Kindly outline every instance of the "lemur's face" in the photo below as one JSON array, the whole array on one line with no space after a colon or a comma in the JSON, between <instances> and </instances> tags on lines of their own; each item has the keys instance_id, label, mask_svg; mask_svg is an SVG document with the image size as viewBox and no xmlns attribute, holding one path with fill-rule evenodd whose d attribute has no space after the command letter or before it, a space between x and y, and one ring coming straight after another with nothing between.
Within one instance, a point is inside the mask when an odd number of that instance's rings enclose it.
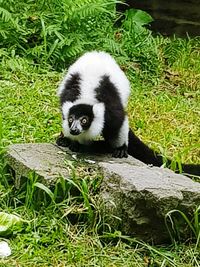
<instances>
[{"instance_id":1,"label":"lemur's face","mask_svg":"<svg viewBox=\"0 0 200 267\"><path fill-rule=\"evenodd\" d=\"M81 104L77 104L79 105L75 105L70 108L68 118L68 123L71 136L72 135L78 135L82 133L83 132L87 131L90 127L94 117L91 105Z\"/></svg>"},{"instance_id":2,"label":"lemur's face","mask_svg":"<svg viewBox=\"0 0 200 267\"><path fill-rule=\"evenodd\" d=\"M74 135L78 135L82 133L82 132L87 130L89 128L90 124L91 124L90 119L88 116L84 115L80 117L77 117L73 114L71 114L68 118L68 122L70 130L70 134Z\"/></svg>"}]
</instances>

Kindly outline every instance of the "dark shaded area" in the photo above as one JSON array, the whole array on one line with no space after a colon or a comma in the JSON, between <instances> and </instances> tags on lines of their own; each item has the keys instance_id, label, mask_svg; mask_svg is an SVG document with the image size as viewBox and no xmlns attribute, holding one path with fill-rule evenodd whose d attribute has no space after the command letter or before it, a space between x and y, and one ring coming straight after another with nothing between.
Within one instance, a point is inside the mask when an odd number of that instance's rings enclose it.
<instances>
[{"instance_id":1,"label":"dark shaded area","mask_svg":"<svg viewBox=\"0 0 200 267\"><path fill-rule=\"evenodd\" d=\"M129 197L125 194L122 195L123 202L122 213L122 221L126 222L120 230L125 233L124 234L132 236L134 231L134 235L147 242L157 244L170 244L171 240L165 224L163 216L158 216L158 212L159 206L156 205L154 206L149 205L148 199L144 199L143 194L134 191L133 197ZM135 220L130 217L129 210L133 210ZM145 196L148 192L143 192ZM149 195L149 200L152 197ZM134 208L132 207L134 202ZM138 214L138 219L137 217Z\"/></svg>"},{"instance_id":2,"label":"dark shaded area","mask_svg":"<svg viewBox=\"0 0 200 267\"><path fill-rule=\"evenodd\" d=\"M123 12L128 9L132 8L139 9L143 10L147 12L152 16L154 20L151 24L150 29L161 34L169 36L174 34L181 37L189 36L200 36L200 1L192 0L179 0L175 1L171 0L167 1L163 0L147 0L149 1L141 0L127 0L123 1L129 6L122 4L117 4L117 10Z\"/></svg>"}]
</instances>

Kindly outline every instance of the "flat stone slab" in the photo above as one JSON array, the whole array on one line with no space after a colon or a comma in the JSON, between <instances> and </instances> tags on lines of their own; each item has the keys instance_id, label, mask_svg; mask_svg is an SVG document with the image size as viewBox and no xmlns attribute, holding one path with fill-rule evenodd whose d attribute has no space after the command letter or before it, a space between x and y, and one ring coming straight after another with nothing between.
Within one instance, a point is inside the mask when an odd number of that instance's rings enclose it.
<instances>
[{"instance_id":1,"label":"flat stone slab","mask_svg":"<svg viewBox=\"0 0 200 267\"><path fill-rule=\"evenodd\" d=\"M136 159L130 157L126 159L114 159L109 155L90 155L74 153L68 149L49 143L29 143L27 144L18 144L10 145L7 150L6 158L8 163L15 172L17 177L23 176L26 177L33 171L42 178L44 182L48 184L53 182L60 177L65 177L69 179L70 175L66 166L65 162L69 160L72 161L76 159L83 159L86 163L93 164L97 162L126 162L131 165L140 166L145 165Z\"/></svg>"},{"instance_id":2,"label":"flat stone slab","mask_svg":"<svg viewBox=\"0 0 200 267\"><path fill-rule=\"evenodd\" d=\"M45 143L43 144L18 144L12 145L8 147L7 154L6 158L8 163L15 172L17 177L23 176L26 177L33 171L38 175L43 178L47 181L54 181L60 176L69 177L68 170L64 166L64 160L67 159L67 154L61 150L59 150L56 146L52 144Z\"/></svg>"},{"instance_id":3,"label":"flat stone slab","mask_svg":"<svg viewBox=\"0 0 200 267\"><path fill-rule=\"evenodd\" d=\"M169 241L169 235L166 230L165 219L167 212L176 209L183 211L186 215L190 215L195 208L200 205L200 183L196 182L185 176L177 174L170 170L162 168L148 166L141 162L131 157L120 159L113 159L110 155L78 154L72 152L67 149L59 147L53 144L16 144L8 147L6 158L8 163L16 173L16 184L20 184L20 177L23 176L27 177L33 171L41 177L44 183L48 184L53 182L61 176L70 178L69 170L66 165L66 161L82 160L92 166L100 168L104 178L101 185L99 197L101 198L104 204L104 211L105 217L108 217L108 221L114 229L119 230L124 234L143 239L145 241L152 241L155 243L161 243ZM182 231L186 234L184 227Z\"/></svg>"},{"instance_id":4,"label":"flat stone slab","mask_svg":"<svg viewBox=\"0 0 200 267\"><path fill-rule=\"evenodd\" d=\"M179 174L175 174L172 170L157 167L139 166L130 166L127 163L121 164L100 163L103 168L104 177L101 194L105 204L105 213L113 215L113 219L110 217L110 224L113 225L116 229L120 229L124 234L138 237L148 242L152 241L155 243L169 242L169 234L167 231L165 223L165 217L168 212L175 209L182 211L188 216L192 218L192 213L200 204L200 183L196 182L189 178ZM180 223L179 228L182 233L182 238L188 238L189 234L185 229L182 218L176 214L176 221Z\"/></svg>"}]
</instances>

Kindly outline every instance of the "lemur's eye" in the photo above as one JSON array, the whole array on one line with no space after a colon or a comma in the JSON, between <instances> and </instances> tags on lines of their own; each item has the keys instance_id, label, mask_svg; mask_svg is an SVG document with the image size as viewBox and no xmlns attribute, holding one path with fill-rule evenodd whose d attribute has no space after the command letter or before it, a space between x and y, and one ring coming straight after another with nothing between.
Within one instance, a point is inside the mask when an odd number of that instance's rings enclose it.
<instances>
[{"instance_id":1,"label":"lemur's eye","mask_svg":"<svg viewBox=\"0 0 200 267\"><path fill-rule=\"evenodd\" d=\"M73 118L71 117L68 118L69 123L72 123L73 122Z\"/></svg>"},{"instance_id":2,"label":"lemur's eye","mask_svg":"<svg viewBox=\"0 0 200 267\"><path fill-rule=\"evenodd\" d=\"M87 123L88 121L89 120L85 117L84 116L81 120L81 124L83 125Z\"/></svg>"}]
</instances>

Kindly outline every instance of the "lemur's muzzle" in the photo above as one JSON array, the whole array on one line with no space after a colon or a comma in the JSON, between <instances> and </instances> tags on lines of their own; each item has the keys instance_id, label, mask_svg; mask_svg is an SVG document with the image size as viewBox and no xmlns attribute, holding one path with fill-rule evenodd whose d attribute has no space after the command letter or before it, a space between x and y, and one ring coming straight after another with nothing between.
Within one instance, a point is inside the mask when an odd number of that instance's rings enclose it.
<instances>
[{"instance_id":1,"label":"lemur's muzzle","mask_svg":"<svg viewBox=\"0 0 200 267\"><path fill-rule=\"evenodd\" d=\"M72 124L70 128L70 134L75 135L79 135L81 133L82 129L82 128L80 124L79 120L75 120Z\"/></svg>"},{"instance_id":2,"label":"lemur's muzzle","mask_svg":"<svg viewBox=\"0 0 200 267\"><path fill-rule=\"evenodd\" d=\"M73 135L79 135L80 133L81 132L77 129L70 129L70 134Z\"/></svg>"}]
</instances>

